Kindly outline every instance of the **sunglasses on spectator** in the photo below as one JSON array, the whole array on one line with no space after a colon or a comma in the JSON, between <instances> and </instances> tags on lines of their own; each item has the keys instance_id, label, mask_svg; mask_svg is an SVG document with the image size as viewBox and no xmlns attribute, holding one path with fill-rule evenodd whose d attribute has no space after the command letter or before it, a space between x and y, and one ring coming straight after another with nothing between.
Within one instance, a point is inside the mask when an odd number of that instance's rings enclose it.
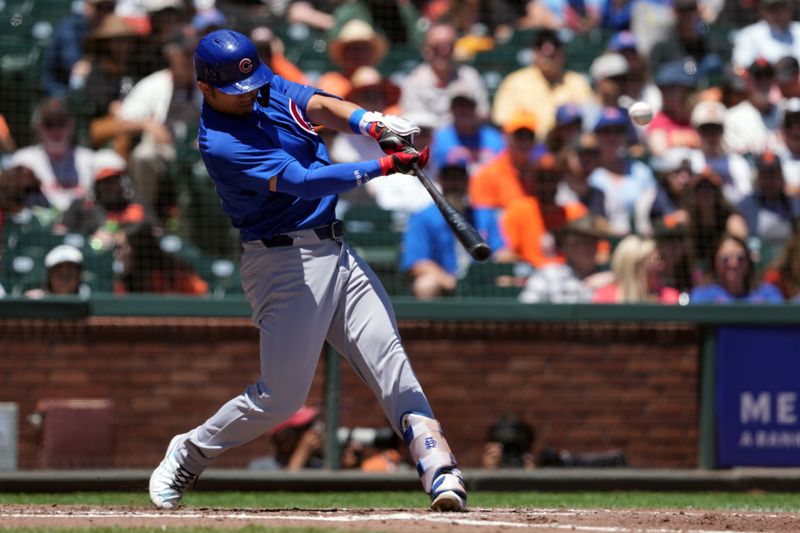
<instances>
[{"instance_id":1,"label":"sunglasses on spectator","mask_svg":"<svg viewBox=\"0 0 800 533\"><path fill-rule=\"evenodd\" d=\"M723 126L718 124L704 124L697 128L698 132L702 134L721 134L723 131Z\"/></svg>"},{"instance_id":2,"label":"sunglasses on spectator","mask_svg":"<svg viewBox=\"0 0 800 533\"><path fill-rule=\"evenodd\" d=\"M58 129L63 128L67 126L67 119L46 119L42 121L43 127L47 129Z\"/></svg>"},{"instance_id":3,"label":"sunglasses on spectator","mask_svg":"<svg viewBox=\"0 0 800 533\"><path fill-rule=\"evenodd\" d=\"M746 254L742 253L738 253L736 254L726 254L720 257L721 260L724 266L728 267L735 263L736 264L741 264L745 263L747 258Z\"/></svg>"}]
</instances>

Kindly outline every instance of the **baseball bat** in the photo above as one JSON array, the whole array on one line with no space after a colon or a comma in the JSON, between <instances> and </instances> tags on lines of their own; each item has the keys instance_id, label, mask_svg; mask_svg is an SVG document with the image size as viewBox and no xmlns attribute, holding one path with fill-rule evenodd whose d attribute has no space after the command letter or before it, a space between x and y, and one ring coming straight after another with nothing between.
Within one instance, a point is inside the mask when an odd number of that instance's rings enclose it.
<instances>
[{"instance_id":1,"label":"baseball bat","mask_svg":"<svg viewBox=\"0 0 800 533\"><path fill-rule=\"evenodd\" d=\"M492 253L490 247L473 226L468 222L464 216L453 207L435 185L425 172L416 162L411 165L415 174L430 195L455 235L467 251L475 260L482 262L488 259Z\"/></svg>"}]
</instances>

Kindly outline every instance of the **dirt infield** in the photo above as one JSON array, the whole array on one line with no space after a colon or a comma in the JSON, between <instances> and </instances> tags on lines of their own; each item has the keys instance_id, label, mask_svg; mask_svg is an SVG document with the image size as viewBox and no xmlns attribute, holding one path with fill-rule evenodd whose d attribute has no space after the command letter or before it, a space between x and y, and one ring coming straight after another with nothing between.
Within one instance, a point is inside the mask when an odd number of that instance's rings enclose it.
<instances>
[{"instance_id":1,"label":"dirt infield","mask_svg":"<svg viewBox=\"0 0 800 533\"><path fill-rule=\"evenodd\" d=\"M206 527L232 529L248 526L269 527L300 527L327 530L398 532L418 531L423 528L436 531L489 531L526 529L541 532L577 531L618 533L631 532L655 533L688 532L706 533L741 532L800 532L800 513L788 513L658 510L642 510L521 509L475 509L459 514L440 514L427 511L360 509L277 510L186 508L172 512L164 512L143 508L53 505L49 506L0 505L0 529L27 527L89 528L94 527L166 527L175 528Z\"/></svg>"}]
</instances>

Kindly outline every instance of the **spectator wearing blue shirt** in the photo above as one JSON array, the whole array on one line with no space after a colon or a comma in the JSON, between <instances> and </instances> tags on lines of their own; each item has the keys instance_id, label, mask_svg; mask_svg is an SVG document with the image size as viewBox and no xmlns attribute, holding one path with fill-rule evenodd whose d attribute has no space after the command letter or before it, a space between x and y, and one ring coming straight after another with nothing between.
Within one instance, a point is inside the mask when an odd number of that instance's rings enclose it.
<instances>
[{"instance_id":1,"label":"spectator wearing blue shirt","mask_svg":"<svg viewBox=\"0 0 800 533\"><path fill-rule=\"evenodd\" d=\"M450 108L453 118L452 124L445 126L435 133L431 156L435 166L462 165L466 167L468 175L472 174L477 167L487 162L505 148L505 141L501 132L486 123L486 118L478 110L481 92L472 85L461 80L456 80L448 86L447 91L450 101Z\"/></svg>"},{"instance_id":2,"label":"spectator wearing blue shirt","mask_svg":"<svg viewBox=\"0 0 800 533\"><path fill-rule=\"evenodd\" d=\"M779 289L771 283L756 284L754 263L744 239L726 233L722 237L716 250L714 268L714 274L715 280L710 284L694 288L690 295L690 302L694 304L709 303L725 304L730 303L782 303L784 299Z\"/></svg>"},{"instance_id":3,"label":"spectator wearing blue shirt","mask_svg":"<svg viewBox=\"0 0 800 533\"><path fill-rule=\"evenodd\" d=\"M463 248L457 242L445 219L435 205L431 205L410 216L404 236L401 260L401 270L408 272L411 279L412 294L419 299L430 299L453 293L457 281L466 272L470 260ZM472 212L466 199L467 185L466 167L457 165L442 167L439 178L443 193L453 206L470 219Z\"/></svg>"},{"instance_id":4,"label":"spectator wearing blue shirt","mask_svg":"<svg viewBox=\"0 0 800 533\"><path fill-rule=\"evenodd\" d=\"M57 25L50 41L43 54L42 85L47 96L62 98L66 97L69 91L70 78L73 66L84 56L84 40L92 29L98 27L105 17L113 12L115 8L115 0L86 0L83 4L83 12L70 15L61 20Z\"/></svg>"}]
</instances>

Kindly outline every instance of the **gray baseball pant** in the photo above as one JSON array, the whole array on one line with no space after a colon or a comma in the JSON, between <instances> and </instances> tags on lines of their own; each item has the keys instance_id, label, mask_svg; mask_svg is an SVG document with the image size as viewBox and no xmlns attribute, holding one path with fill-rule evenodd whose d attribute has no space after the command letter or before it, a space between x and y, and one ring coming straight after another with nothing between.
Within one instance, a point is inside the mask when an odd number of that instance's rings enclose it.
<instances>
[{"instance_id":1,"label":"gray baseball pant","mask_svg":"<svg viewBox=\"0 0 800 533\"><path fill-rule=\"evenodd\" d=\"M225 451L257 438L290 416L303 405L308 394L323 344L326 339L348 360L352 367L377 397L393 429L398 433L402 415L412 411L433 418L431 409L402 346L395 317L388 295L374 272L348 245L334 240L320 240L310 230L292 233L295 238L295 246L267 248L259 241L245 242L241 265L242 283L253 311L253 320L260 330L260 378L241 394L229 401L204 423L190 432L190 440L203 457L187 449L189 462L203 468Z\"/></svg>"}]
</instances>

